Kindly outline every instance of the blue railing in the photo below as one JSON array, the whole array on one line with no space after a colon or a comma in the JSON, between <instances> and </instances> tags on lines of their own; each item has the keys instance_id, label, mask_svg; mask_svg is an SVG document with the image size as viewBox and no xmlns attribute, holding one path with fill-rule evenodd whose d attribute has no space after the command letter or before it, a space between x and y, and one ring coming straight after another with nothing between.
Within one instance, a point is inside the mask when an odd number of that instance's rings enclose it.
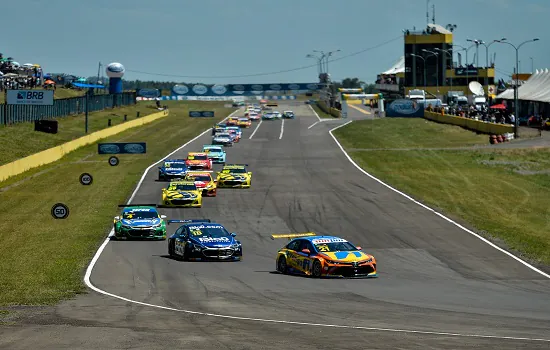
<instances>
[{"instance_id":1,"label":"blue railing","mask_svg":"<svg viewBox=\"0 0 550 350\"><path fill-rule=\"evenodd\" d=\"M111 108L132 105L136 104L136 92L125 92L120 94L104 94L83 96L70 98L58 99L54 100L54 104L50 106L20 105L12 105L0 104L0 125L5 125L26 122L32 122L36 120L49 119L74 115L85 113L86 105L86 99L88 99L88 112L95 112Z\"/></svg>"}]
</instances>

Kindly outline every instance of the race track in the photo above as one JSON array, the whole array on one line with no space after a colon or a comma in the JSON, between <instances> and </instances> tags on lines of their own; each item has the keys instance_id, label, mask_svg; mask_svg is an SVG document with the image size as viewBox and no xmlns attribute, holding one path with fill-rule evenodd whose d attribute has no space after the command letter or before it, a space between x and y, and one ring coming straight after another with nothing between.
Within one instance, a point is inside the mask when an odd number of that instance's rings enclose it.
<instances>
[{"instance_id":1,"label":"race track","mask_svg":"<svg viewBox=\"0 0 550 350\"><path fill-rule=\"evenodd\" d=\"M170 218L208 218L224 225L229 231L236 232L244 247L244 260L240 262L181 262L167 258L167 242L110 241L95 264L90 281L99 289L127 299L123 300L93 291L57 306L54 312L37 318L34 322L2 332L1 346L11 349L25 349L39 342L42 349L161 349L165 348L222 349L353 349L442 348L549 349L550 343L550 280L452 224L366 176L350 163L329 134L329 130L345 122L340 120L319 121L309 106L295 103L277 109L295 109L297 120L264 121L244 131L243 140L228 150L227 163L247 163L253 174L252 189L220 189L216 198L205 198L202 209L159 209ZM270 234L305 232L340 235L377 257L379 278L366 280L319 280L275 274L275 253L287 240L271 240ZM163 183L156 182L155 166L136 194L133 203L158 203ZM209 132L176 154L182 156L208 143L211 137ZM369 117L360 112L350 119ZM170 225L170 234L178 225ZM127 300L149 304L136 304Z\"/></svg>"}]
</instances>

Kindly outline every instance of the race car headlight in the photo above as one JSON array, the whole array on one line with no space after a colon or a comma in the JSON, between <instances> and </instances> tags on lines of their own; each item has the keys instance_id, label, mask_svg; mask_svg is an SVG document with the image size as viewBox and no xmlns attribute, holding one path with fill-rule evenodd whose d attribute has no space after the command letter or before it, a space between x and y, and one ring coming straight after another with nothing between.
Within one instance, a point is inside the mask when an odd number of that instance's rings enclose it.
<instances>
[{"instance_id":1,"label":"race car headlight","mask_svg":"<svg viewBox=\"0 0 550 350\"><path fill-rule=\"evenodd\" d=\"M202 246L197 244L193 244L193 250L198 251L202 251L203 247Z\"/></svg>"},{"instance_id":2,"label":"race car headlight","mask_svg":"<svg viewBox=\"0 0 550 350\"><path fill-rule=\"evenodd\" d=\"M231 245L231 248L234 249L238 249L242 246L241 245L240 243L235 243Z\"/></svg>"},{"instance_id":3,"label":"race car headlight","mask_svg":"<svg viewBox=\"0 0 550 350\"><path fill-rule=\"evenodd\" d=\"M121 227L126 229L130 229L131 227L131 225L121 224Z\"/></svg>"}]
</instances>

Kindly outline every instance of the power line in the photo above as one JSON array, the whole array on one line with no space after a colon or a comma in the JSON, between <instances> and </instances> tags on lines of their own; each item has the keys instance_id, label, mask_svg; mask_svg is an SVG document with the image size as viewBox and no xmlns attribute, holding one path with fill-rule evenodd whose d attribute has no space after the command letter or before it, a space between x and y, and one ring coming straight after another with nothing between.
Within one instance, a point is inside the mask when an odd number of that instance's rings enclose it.
<instances>
[{"instance_id":1,"label":"power line","mask_svg":"<svg viewBox=\"0 0 550 350\"><path fill-rule=\"evenodd\" d=\"M159 76L179 78L209 79L239 78L250 77L273 75L297 71L319 66L317 64L313 64L311 65L303 66L291 69L284 70L265 73L260 73L240 75L228 76L192 76L182 75L168 74L148 72L136 70L126 69L127 72L139 73L140 74ZM377 45L337 58L328 61L330 62L334 62L354 56L379 48L395 41L402 38L402 35L394 38Z\"/></svg>"}]
</instances>

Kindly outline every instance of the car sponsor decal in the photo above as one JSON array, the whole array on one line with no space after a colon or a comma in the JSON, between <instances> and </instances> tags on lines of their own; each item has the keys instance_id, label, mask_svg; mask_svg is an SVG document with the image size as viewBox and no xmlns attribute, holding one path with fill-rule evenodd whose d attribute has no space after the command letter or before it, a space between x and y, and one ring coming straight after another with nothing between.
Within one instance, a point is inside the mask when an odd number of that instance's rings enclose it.
<instances>
[{"instance_id":1,"label":"car sponsor decal","mask_svg":"<svg viewBox=\"0 0 550 350\"><path fill-rule=\"evenodd\" d=\"M313 238L312 243L316 245L318 244L322 244L338 242L347 242L346 240L339 238L317 238L319 239L314 239Z\"/></svg>"},{"instance_id":2,"label":"car sponsor decal","mask_svg":"<svg viewBox=\"0 0 550 350\"><path fill-rule=\"evenodd\" d=\"M210 237L201 237L197 239L199 240L199 241L204 243L215 242L228 242L231 240L227 237L216 237L218 238Z\"/></svg>"},{"instance_id":3,"label":"car sponsor decal","mask_svg":"<svg viewBox=\"0 0 550 350\"><path fill-rule=\"evenodd\" d=\"M206 228L214 228L223 229L223 226L219 225L192 225L187 227L191 230L200 230Z\"/></svg>"}]
</instances>

